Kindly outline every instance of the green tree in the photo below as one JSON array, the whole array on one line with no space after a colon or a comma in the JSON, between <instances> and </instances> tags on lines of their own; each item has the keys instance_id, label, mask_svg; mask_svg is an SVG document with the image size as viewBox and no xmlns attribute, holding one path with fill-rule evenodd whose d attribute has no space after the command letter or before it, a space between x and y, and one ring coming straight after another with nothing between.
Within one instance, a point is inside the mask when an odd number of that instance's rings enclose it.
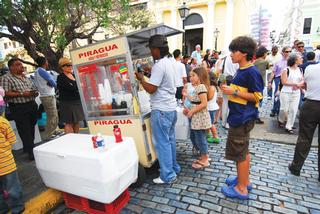
<instances>
[{"instance_id":1,"label":"green tree","mask_svg":"<svg viewBox=\"0 0 320 214\"><path fill-rule=\"evenodd\" d=\"M69 44L76 39L91 39L100 27L112 30L118 33L123 33L126 28L120 26L132 26L133 29L138 29L142 26L146 26L150 23L151 17L150 13L146 11L139 16L140 11L129 6L129 0L35 0L0 0L0 37L6 37L14 41L22 43L30 56L35 59L40 55L44 55L48 60L51 69L58 70L58 59L63 56L64 51Z\"/></svg>"}]
</instances>

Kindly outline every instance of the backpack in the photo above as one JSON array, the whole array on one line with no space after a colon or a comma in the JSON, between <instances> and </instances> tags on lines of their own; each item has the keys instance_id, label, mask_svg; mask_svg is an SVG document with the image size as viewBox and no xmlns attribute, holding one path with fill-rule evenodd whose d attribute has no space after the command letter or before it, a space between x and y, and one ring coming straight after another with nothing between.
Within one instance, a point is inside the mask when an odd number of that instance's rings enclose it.
<instances>
[{"instance_id":1,"label":"backpack","mask_svg":"<svg viewBox=\"0 0 320 214\"><path fill-rule=\"evenodd\" d=\"M281 78L280 76L279 90L280 92L283 86L281 79ZM287 69L287 79L289 76L290 71L288 67Z\"/></svg>"}]
</instances>

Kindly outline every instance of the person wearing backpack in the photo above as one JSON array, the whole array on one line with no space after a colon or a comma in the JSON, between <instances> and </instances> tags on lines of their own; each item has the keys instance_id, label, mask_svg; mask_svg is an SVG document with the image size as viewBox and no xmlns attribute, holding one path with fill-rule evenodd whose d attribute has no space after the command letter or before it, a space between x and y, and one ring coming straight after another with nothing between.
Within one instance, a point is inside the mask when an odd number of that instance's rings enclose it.
<instances>
[{"instance_id":1,"label":"person wearing backpack","mask_svg":"<svg viewBox=\"0 0 320 214\"><path fill-rule=\"evenodd\" d=\"M287 132L293 135L294 123L298 109L301 94L300 90L304 84L304 80L302 72L298 66L302 63L302 59L301 55L296 53L292 53L289 57L287 62L288 68L283 71L281 75L281 83L283 86L280 93L280 111L278 121L280 127L285 127ZM287 118L287 122L285 123L286 118Z\"/></svg>"}]
</instances>

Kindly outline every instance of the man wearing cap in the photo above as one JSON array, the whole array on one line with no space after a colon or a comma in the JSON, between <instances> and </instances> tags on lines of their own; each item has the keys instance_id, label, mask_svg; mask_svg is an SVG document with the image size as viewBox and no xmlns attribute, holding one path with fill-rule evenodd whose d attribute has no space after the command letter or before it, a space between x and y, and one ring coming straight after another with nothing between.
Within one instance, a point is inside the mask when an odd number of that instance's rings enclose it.
<instances>
[{"instance_id":1,"label":"man wearing cap","mask_svg":"<svg viewBox=\"0 0 320 214\"><path fill-rule=\"evenodd\" d=\"M46 69L48 69L48 62L46 58L44 57L37 57L36 61L39 67L36 69L34 78L35 80L35 84L37 87L40 93L40 99L46 113L47 118L45 130L43 134L43 139L49 139L56 130L58 123L58 114L56 105L55 88L57 85L53 78L50 74Z\"/></svg>"},{"instance_id":2,"label":"man wearing cap","mask_svg":"<svg viewBox=\"0 0 320 214\"><path fill-rule=\"evenodd\" d=\"M172 183L176 181L177 177L177 173L179 173L181 169L176 159L176 150L175 127L177 116L176 107L177 105L175 97L176 90L175 71L175 62L173 58L170 54L167 39L165 36L157 34L149 38L149 46L154 62L151 72L150 80L147 83L142 73L136 73L136 77L141 83L145 90L150 93L151 111L152 140L157 154L160 166L160 176L152 181L157 184Z\"/></svg>"},{"instance_id":3,"label":"man wearing cap","mask_svg":"<svg viewBox=\"0 0 320 214\"><path fill-rule=\"evenodd\" d=\"M6 102L9 104L10 112L13 119L15 121L18 132L23 144L23 151L28 153L30 160L34 160L33 152L35 133L35 127L37 120L37 111L38 107L35 100L39 93L38 92L30 80L23 74L24 70L23 65L20 60L16 58L13 58L8 61L8 65L10 72L5 75L1 78L1 85L5 91Z\"/></svg>"},{"instance_id":4,"label":"man wearing cap","mask_svg":"<svg viewBox=\"0 0 320 214\"><path fill-rule=\"evenodd\" d=\"M195 46L195 51L192 52L191 57L192 58L196 58L197 60L197 64L200 66L202 64L201 51L201 47L199 44Z\"/></svg>"}]
</instances>

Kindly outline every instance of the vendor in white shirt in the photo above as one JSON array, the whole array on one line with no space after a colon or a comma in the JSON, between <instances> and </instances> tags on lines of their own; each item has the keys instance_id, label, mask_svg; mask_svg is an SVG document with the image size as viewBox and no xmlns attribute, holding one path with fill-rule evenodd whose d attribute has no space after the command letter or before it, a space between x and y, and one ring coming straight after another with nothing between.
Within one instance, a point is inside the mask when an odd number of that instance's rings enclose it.
<instances>
[{"instance_id":1,"label":"vendor in white shirt","mask_svg":"<svg viewBox=\"0 0 320 214\"><path fill-rule=\"evenodd\" d=\"M160 176L152 181L157 184L172 183L177 180L177 173L179 173L181 169L176 159L176 150L175 127L177 119L177 114L176 110L177 104L175 97L176 90L175 69L175 62L170 53L167 40L165 36L157 34L149 38L149 47L153 58L155 62L151 70L150 80L147 83L142 73L136 73L136 77L141 83L144 89L150 94L151 112L151 117L152 139L160 166Z\"/></svg>"}]
</instances>

